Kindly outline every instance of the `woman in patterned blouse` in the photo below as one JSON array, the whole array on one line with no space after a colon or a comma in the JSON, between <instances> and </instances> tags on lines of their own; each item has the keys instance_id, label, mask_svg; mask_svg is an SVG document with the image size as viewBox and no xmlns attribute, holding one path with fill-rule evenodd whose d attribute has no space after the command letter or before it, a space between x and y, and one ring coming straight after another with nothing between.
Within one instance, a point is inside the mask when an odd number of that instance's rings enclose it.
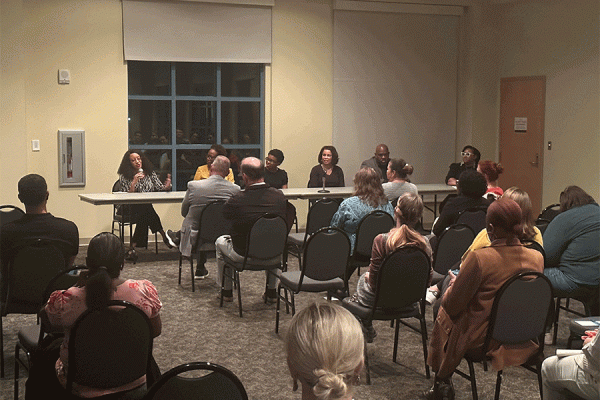
<instances>
[{"instance_id":1,"label":"woman in patterned blouse","mask_svg":"<svg viewBox=\"0 0 600 400\"><path fill-rule=\"evenodd\" d=\"M128 150L124 155L118 170L120 185L120 191L125 192L144 192L167 191L171 189L171 177L169 173L163 185L157 175L154 171L152 163L143 153L132 150ZM130 213L131 221L136 224L135 231L130 241L130 246L125 259L135 261L137 260L136 246L147 247L148 237L148 227L154 233L159 232L161 235L165 244L170 248L174 247L175 245L165 232L163 228L159 217L151 204L134 204L130 206Z\"/></svg>"}]
</instances>

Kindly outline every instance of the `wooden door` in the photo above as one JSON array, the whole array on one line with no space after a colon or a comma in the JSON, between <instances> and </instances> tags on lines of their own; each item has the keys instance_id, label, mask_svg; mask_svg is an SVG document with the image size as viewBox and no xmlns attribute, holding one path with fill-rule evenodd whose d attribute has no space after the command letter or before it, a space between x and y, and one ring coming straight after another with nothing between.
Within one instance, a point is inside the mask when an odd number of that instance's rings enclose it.
<instances>
[{"instance_id":1,"label":"wooden door","mask_svg":"<svg viewBox=\"0 0 600 400\"><path fill-rule=\"evenodd\" d=\"M533 207L533 212L536 217L542 209L542 192L544 141L545 89L545 77L515 77L501 79L501 91L500 116L499 159L504 168L504 172L500 175L499 184L505 190L512 186L517 186L529 194Z\"/></svg>"}]
</instances>

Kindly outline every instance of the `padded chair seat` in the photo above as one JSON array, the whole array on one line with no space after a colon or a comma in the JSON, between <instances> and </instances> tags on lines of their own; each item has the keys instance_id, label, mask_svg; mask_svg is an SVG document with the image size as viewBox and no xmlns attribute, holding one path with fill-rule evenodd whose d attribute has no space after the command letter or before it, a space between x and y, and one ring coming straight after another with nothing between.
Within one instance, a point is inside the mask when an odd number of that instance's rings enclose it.
<instances>
[{"instance_id":1,"label":"padded chair seat","mask_svg":"<svg viewBox=\"0 0 600 400\"><path fill-rule=\"evenodd\" d=\"M195 252L204 251L214 251L216 247L215 248L215 243L207 242L205 243L203 243L193 250L197 251Z\"/></svg>"},{"instance_id":2,"label":"padded chair seat","mask_svg":"<svg viewBox=\"0 0 600 400\"><path fill-rule=\"evenodd\" d=\"M302 246L304 243L304 239L305 233L301 232L299 233L290 233L289 232L287 242L288 240L288 244L292 244L298 246Z\"/></svg>"},{"instance_id":3,"label":"padded chair seat","mask_svg":"<svg viewBox=\"0 0 600 400\"><path fill-rule=\"evenodd\" d=\"M411 304L405 307L406 308L389 310L376 309L374 319L381 320L386 320L402 318L419 317L418 303ZM352 301L349 297L348 298L343 299L343 306L355 315L362 319L369 319L372 311L372 307L365 307L356 301Z\"/></svg>"},{"instance_id":4,"label":"padded chair seat","mask_svg":"<svg viewBox=\"0 0 600 400\"><path fill-rule=\"evenodd\" d=\"M30 352L36 348L38 344L38 340L40 335L40 325L30 325L21 328L18 333L18 341L26 350Z\"/></svg>"},{"instance_id":5,"label":"padded chair seat","mask_svg":"<svg viewBox=\"0 0 600 400\"><path fill-rule=\"evenodd\" d=\"M314 280L306 276L304 276L302 283L302 290L309 292L318 292L325 291L330 289L335 290L339 289L343 290L345 287L343 279L337 278L325 281ZM301 273L301 271L289 271L280 274L279 276L280 282L294 292L298 292Z\"/></svg>"},{"instance_id":6,"label":"padded chair seat","mask_svg":"<svg viewBox=\"0 0 600 400\"><path fill-rule=\"evenodd\" d=\"M224 260L226 265L232 266L238 270L242 271L242 268L249 270L257 269L258 270L281 268L281 256L266 260L254 259L249 258L245 266L243 267L244 257L234 253L231 257L224 255Z\"/></svg>"}]
</instances>

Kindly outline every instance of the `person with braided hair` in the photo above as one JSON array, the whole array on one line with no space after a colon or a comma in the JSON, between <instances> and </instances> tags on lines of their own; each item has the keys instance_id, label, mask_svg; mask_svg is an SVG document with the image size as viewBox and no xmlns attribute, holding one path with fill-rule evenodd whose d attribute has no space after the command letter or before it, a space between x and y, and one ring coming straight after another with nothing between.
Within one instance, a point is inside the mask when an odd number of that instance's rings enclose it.
<instances>
[{"instance_id":1,"label":"person with braided hair","mask_svg":"<svg viewBox=\"0 0 600 400\"><path fill-rule=\"evenodd\" d=\"M358 379L364 365L364 339L362 329L359 322L349 311L338 305L328 302L314 302L295 315L288 330L285 345L288 366L293 380L293 391L298 390L298 380L302 388L302 399L321 400L351 400L353 395L353 387L358 383Z\"/></svg>"}]
</instances>

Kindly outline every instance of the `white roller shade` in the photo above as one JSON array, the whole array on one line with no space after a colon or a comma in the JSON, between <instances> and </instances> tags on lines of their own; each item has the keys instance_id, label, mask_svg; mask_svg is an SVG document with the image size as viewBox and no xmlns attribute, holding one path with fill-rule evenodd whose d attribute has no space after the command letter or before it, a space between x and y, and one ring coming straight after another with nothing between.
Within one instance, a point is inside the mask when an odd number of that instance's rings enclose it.
<instances>
[{"instance_id":1,"label":"white roller shade","mask_svg":"<svg viewBox=\"0 0 600 400\"><path fill-rule=\"evenodd\" d=\"M187 62L271 63L271 7L243 5L232 5L194 2L167 2L123 0L123 35L125 60Z\"/></svg>"}]
</instances>

